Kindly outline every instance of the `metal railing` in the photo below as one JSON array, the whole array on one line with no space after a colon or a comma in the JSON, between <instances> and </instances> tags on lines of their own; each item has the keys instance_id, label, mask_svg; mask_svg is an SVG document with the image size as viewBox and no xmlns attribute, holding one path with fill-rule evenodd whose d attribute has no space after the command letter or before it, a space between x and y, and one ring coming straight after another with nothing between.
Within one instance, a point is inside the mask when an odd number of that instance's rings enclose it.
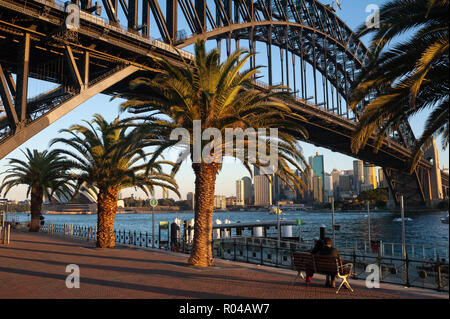
<instances>
[{"instance_id":1,"label":"metal railing","mask_svg":"<svg viewBox=\"0 0 450 319\"><path fill-rule=\"evenodd\" d=\"M351 262L354 266L354 272L357 274L352 278L365 280L370 273L366 271L368 265L377 265L379 270L379 279L381 283L387 283L420 288L432 289L440 291L449 291L449 266L448 261L440 259L440 256L433 260L414 259L407 256L406 258L392 257L370 254L363 254L359 251L349 248L347 249L339 249L340 256L342 257L344 263ZM310 251L312 248L310 244L289 242L264 238L241 237L243 238L237 238L214 240L213 247L215 257L231 260L276 267L290 269L292 269L291 258L292 251Z\"/></svg>"},{"instance_id":2,"label":"metal railing","mask_svg":"<svg viewBox=\"0 0 450 319\"><path fill-rule=\"evenodd\" d=\"M344 263L351 262L354 266L354 279L366 279L370 272L366 272L368 265L378 265L380 282L420 288L432 289L440 291L449 291L449 261L438 254L432 259L418 258L414 255L410 256L407 252L406 258L381 254L387 251L382 244L376 253L368 249L362 250L358 244L351 247L337 247ZM292 269L291 256L292 251L310 251L313 245L312 241L298 242L245 236L213 239L213 254L215 258L244 262L288 269ZM142 232L119 230L114 230L117 244L141 247L170 249L186 253L190 252L192 244L191 240L180 234L176 243L169 241L159 242L157 235L153 238L151 232ZM70 224L57 224L48 222L41 226L41 231L50 234L59 234L76 238L84 238L88 241L95 241L97 230L96 226L81 226ZM393 243L384 243L385 246L389 246Z\"/></svg>"},{"instance_id":3,"label":"metal railing","mask_svg":"<svg viewBox=\"0 0 450 319\"><path fill-rule=\"evenodd\" d=\"M97 226L82 226L71 224L65 224L45 223L40 227L40 231L50 234L59 234L65 236L77 238L84 238L88 241L96 241L97 237ZM154 243L151 232L141 232L121 230L114 230L116 243L133 246L160 248L169 248L169 243L163 242L164 246L158 246L159 240L155 236Z\"/></svg>"}]
</instances>

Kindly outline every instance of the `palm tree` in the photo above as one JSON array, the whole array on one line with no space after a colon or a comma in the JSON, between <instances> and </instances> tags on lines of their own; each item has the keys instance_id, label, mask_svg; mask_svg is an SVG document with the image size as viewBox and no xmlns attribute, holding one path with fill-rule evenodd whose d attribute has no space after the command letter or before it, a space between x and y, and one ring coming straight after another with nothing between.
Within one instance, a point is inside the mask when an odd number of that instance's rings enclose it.
<instances>
[{"instance_id":1,"label":"palm tree","mask_svg":"<svg viewBox=\"0 0 450 319\"><path fill-rule=\"evenodd\" d=\"M359 76L354 84L351 100L351 107L355 110L362 106L367 98L372 98L362 112L352 144L353 151L357 152L364 147L371 136L376 133L378 149L387 134L398 129L399 125L413 116L426 109L431 109L421 136L415 143L410 168L412 172L434 136L442 135L442 148L448 147L449 90L448 81L449 64L448 11L449 0L393 0L383 5L380 11L380 28L369 28L362 26L358 31L359 36L374 34L370 48L372 55L371 62ZM393 38L412 30L416 32L405 41L398 43L390 49L386 48Z\"/></svg>"},{"instance_id":2,"label":"palm tree","mask_svg":"<svg viewBox=\"0 0 450 319\"><path fill-rule=\"evenodd\" d=\"M69 199L71 193L70 178L67 165L64 158L55 151L42 151L26 149L24 153L26 159L25 161L13 158L9 159L9 168L2 174L6 174L0 187L0 194L4 189L4 196L14 187L23 184L28 186L27 192L27 196L31 195L31 219L29 231L38 232L40 227L40 220L42 205L44 198L50 199L54 196Z\"/></svg>"},{"instance_id":3,"label":"palm tree","mask_svg":"<svg viewBox=\"0 0 450 319\"><path fill-rule=\"evenodd\" d=\"M92 122L84 121L87 125L74 125L69 128L59 131L71 134L71 138L54 138L50 144L62 143L69 147L57 151L68 156L68 163L73 170L72 176L76 183L76 191L85 186L97 196L97 247L104 248L111 248L115 247L114 220L117 209L118 194L123 189L131 187L138 187L148 195L153 194L155 187L163 187L172 191L179 195L175 181L173 177L163 172L163 165L172 163L165 161L152 161L149 166L141 160L150 154L145 153L145 148L151 144L150 137L142 140L136 129L129 131L127 125L123 125L117 118L110 124L100 115L96 114Z\"/></svg>"},{"instance_id":4,"label":"palm tree","mask_svg":"<svg viewBox=\"0 0 450 319\"><path fill-rule=\"evenodd\" d=\"M123 96L129 100L121 105L123 109L136 114L133 120L143 120L142 129L158 132L159 136L166 137L166 142L161 144L155 155L182 141L168 139L175 128L188 133L188 137L183 140L190 156L195 177L195 220L193 244L188 263L195 266L205 267L214 265L212 255L212 223L216 176L220 172L224 155L239 158L252 176L252 166L264 169L268 166L259 160L255 161L251 154L252 147L261 142L260 152L266 151L278 141L276 157L278 169L275 174L292 188L302 190L306 187L301 178L294 173L297 168L300 173L306 165L297 142L298 138L307 138L307 133L298 123L299 116L294 114L283 101L290 96L282 86L266 91L253 87L251 80L258 71L257 68L242 71L243 66L253 56L246 51L239 50L230 55L225 62L220 63L219 50L215 49L206 54L204 41L200 41L195 44L195 59L189 62L182 59L182 66L174 66L164 58L156 61L164 72L153 78L139 78L131 83L133 93ZM231 144L226 139L227 129L239 129L243 131L260 128L278 128L278 138L263 137L236 139L230 152L224 152ZM205 140L196 137L195 123L201 126L201 132L214 127L219 138ZM199 158L197 150L203 150L203 156ZM181 165L179 160L175 170Z\"/></svg>"}]
</instances>

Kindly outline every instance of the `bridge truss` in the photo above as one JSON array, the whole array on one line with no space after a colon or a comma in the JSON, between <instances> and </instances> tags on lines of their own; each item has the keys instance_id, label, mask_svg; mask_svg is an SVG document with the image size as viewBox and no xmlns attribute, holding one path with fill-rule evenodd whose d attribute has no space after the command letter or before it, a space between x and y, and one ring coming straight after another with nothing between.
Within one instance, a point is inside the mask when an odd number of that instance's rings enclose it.
<instances>
[{"instance_id":1,"label":"bridge truss","mask_svg":"<svg viewBox=\"0 0 450 319\"><path fill-rule=\"evenodd\" d=\"M309 121L302 123L310 133L310 143L352 156L382 167L396 201L403 195L406 201L415 206L439 197L440 188L430 184L430 177L437 169L427 160L423 160L412 176L404 170L415 138L409 124L405 123L390 134L378 153L374 154L374 143L372 139L366 148L356 155L351 152L350 141L364 103L358 106L354 113L348 107L349 89L369 58L369 51L346 24L341 21L332 8L316 0L115 0L102 0L100 5L89 0L72 0L80 9L80 26L75 30L66 27L67 14L64 3L57 0L0 0L0 43L2 48L0 58L0 159L34 135L91 97L100 93L112 95L127 92L130 79L142 75L151 76L159 71L152 60L162 54L176 63L180 62L175 46L187 60L193 57L184 50L200 39L213 41L228 54L233 50L232 45L247 48L255 53L257 44L266 46L262 54L267 59L267 85L282 83L292 88L297 97L291 106ZM56 87L33 97L29 97L28 86L29 77L53 83ZM264 90L266 84L254 82ZM256 58L252 58L251 65L256 66Z\"/></svg>"}]
</instances>

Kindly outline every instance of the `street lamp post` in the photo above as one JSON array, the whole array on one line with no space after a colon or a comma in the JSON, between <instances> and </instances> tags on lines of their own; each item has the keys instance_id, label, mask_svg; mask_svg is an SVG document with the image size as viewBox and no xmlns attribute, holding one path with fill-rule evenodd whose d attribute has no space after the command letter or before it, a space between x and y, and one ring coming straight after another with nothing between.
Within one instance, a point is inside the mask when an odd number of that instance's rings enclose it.
<instances>
[{"instance_id":1,"label":"street lamp post","mask_svg":"<svg viewBox=\"0 0 450 319\"><path fill-rule=\"evenodd\" d=\"M332 233L333 243L333 247L335 247L335 230L334 213L334 209L335 211L334 204L334 197L330 197L331 201L332 220Z\"/></svg>"},{"instance_id":2,"label":"street lamp post","mask_svg":"<svg viewBox=\"0 0 450 319\"><path fill-rule=\"evenodd\" d=\"M370 203L371 202L367 201L367 206L368 222L368 235L369 245L371 245L371 227L370 210Z\"/></svg>"}]
</instances>

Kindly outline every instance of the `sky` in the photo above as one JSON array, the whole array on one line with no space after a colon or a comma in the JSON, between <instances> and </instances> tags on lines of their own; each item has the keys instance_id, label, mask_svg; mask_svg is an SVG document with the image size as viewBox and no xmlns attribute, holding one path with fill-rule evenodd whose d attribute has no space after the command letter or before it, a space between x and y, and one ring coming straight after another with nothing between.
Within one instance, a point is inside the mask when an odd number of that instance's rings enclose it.
<instances>
[{"instance_id":1,"label":"sky","mask_svg":"<svg viewBox=\"0 0 450 319\"><path fill-rule=\"evenodd\" d=\"M118 99L111 101L109 96L97 95L81 105L27 141L0 161L0 172L4 172L7 168L8 158L24 158L21 151L27 148L40 150L49 149L49 141L59 135L60 130L79 123L83 120L91 120L94 114L99 113L109 121L113 120L118 115L120 103L124 101ZM366 1L356 0L339 0L342 10L337 10L338 16L353 30L360 26L370 14L366 9L368 5L373 4L380 6L387 1L383 0L370 0ZM235 181L245 176L251 176L244 167L237 161L231 159L224 162L223 168L217 177L216 186L216 195L235 196ZM325 172L330 172L335 168L341 170L352 169L353 158L310 144L301 142L303 153L306 158L318 152L324 155ZM190 163L184 162L176 177L179 185L182 200L186 198L186 193L194 191L194 176ZM32 80L29 84L30 97L51 89L53 84ZM416 136L421 135L427 113L416 115L410 122L411 126ZM19 186L9 192L7 198L13 200L22 200L26 198L26 187ZM441 141L438 137L437 142L439 150L440 166L449 168L449 156L448 149L441 150ZM122 197L126 197L132 194L136 197L147 198L142 192L134 189L128 189L122 192ZM280 76L280 66L274 63L273 69L275 84ZM159 34L155 33L156 26L153 21L151 27L151 36L159 39ZM267 58L257 58L257 65L267 65ZM261 53L265 53L265 44L258 44L256 50ZM157 190L154 197L161 198L161 191ZM330 4L335 1L327 0L321 0L325 4ZM178 200L176 195L170 192L168 196ZM216 41L210 41L209 47L215 45ZM368 44L369 39L363 38L364 44ZM242 45L246 45L247 41L242 41ZM179 29L183 28L181 20ZM263 80L267 77L263 74ZM163 6L161 11L165 12ZM224 43L221 50L224 50ZM166 1L161 1L162 5ZM121 118L126 116L121 114Z\"/></svg>"}]
</instances>

